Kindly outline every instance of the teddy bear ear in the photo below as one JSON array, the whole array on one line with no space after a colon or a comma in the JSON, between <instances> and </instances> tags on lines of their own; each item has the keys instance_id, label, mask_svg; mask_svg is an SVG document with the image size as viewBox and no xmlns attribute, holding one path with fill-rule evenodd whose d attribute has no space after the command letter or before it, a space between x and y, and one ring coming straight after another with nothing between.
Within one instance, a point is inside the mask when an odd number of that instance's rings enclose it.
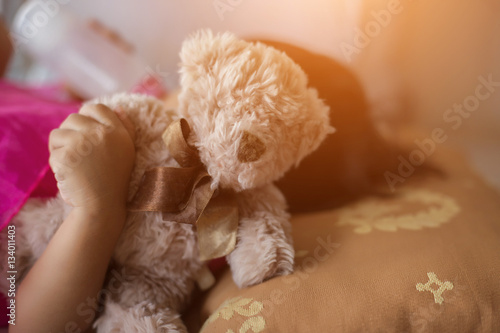
<instances>
[{"instance_id":1,"label":"teddy bear ear","mask_svg":"<svg viewBox=\"0 0 500 333\"><path fill-rule=\"evenodd\" d=\"M181 64L180 72L184 75L194 71L199 71L200 69L207 68L217 60L220 56L220 51L230 48L238 47L241 42L234 34L227 32L215 34L209 29L203 29L197 31L191 35L183 42L180 54Z\"/></svg>"},{"instance_id":2,"label":"teddy bear ear","mask_svg":"<svg viewBox=\"0 0 500 333\"><path fill-rule=\"evenodd\" d=\"M324 140L328 134L333 134L336 130L330 124L330 107L325 104L318 96L316 89L310 88L308 90L308 102L305 107L309 116L305 122L300 125L302 129L302 136L297 153L297 161L295 165L297 167L302 159L317 149Z\"/></svg>"},{"instance_id":3,"label":"teddy bear ear","mask_svg":"<svg viewBox=\"0 0 500 333\"><path fill-rule=\"evenodd\" d=\"M209 73L211 67L217 60L220 55L220 51L232 45L236 45L237 37L230 33L215 34L209 29L203 29L197 31L186 38L182 45L180 56L181 61L179 70L181 87L189 87L201 77Z\"/></svg>"},{"instance_id":4,"label":"teddy bear ear","mask_svg":"<svg viewBox=\"0 0 500 333\"><path fill-rule=\"evenodd\" d=\"M180 54L181 62L181 66L187 66L199 63L202 58L203 58L202 53L205 53L207 48L212 44L214 40L214 36L213 32L209 29L203 29L197 31L192 34L187 38L183 42Z\"/></svg>"}]
</instances>

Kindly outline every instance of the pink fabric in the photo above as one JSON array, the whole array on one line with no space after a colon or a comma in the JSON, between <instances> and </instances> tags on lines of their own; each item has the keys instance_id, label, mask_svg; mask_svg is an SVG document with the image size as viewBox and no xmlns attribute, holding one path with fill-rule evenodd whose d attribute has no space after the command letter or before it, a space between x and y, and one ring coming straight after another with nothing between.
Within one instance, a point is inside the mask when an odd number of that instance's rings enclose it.
<instances>
[{"instance_id":1,"label":"pink fabric","mask_svg":"<svg viewBox=\"0 0 500 333\"><path fill-rule=\"evenodd\" d=\"M62 121L70 114L78 110L80 103L69 100L64 96L62 88L53 86L40 89L30 89L17 87L9 83L0 81L0 230L5 227L35 189L39 188L37 195L42 196L54 195L55 184L48 165L48 136L51 130L59 126Z\"/></svg>"},{"instance_id":2,"label":"pink fabric","mask_svg":"<svg viewBox=\"0 0 500 333\"><path fill-rule=\"evenodd\" d=\"M166 95L167 91L161 83L161 79L158 75L152 74L148 74L134 87L132 88L131 92L153 96L159 98Z\"/></svg>"}]
</instances>

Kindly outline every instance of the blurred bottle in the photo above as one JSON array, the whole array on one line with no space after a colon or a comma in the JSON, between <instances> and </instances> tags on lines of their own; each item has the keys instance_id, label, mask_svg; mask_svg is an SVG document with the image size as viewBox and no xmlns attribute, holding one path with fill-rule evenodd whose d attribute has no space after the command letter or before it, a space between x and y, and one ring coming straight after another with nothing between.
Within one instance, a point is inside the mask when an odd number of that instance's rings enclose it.
<instances>
[{"instance_id":1,"label":"blurred bottle","mask_svg":"<svg viewBox=\"0 0 500 333\"><path fill-rule=\"evenodd\" d=\"M145 73L146 66L134 52L125 50L117 45L65 8L62 0L55 1L29 1L22 5L15 17L12 29L12 36L15 46L27 51L32 57L56 71L71 90L84 99L88 99L121 91L129 91L140 82L147 73Z\"/></svg>"}]
</instances>

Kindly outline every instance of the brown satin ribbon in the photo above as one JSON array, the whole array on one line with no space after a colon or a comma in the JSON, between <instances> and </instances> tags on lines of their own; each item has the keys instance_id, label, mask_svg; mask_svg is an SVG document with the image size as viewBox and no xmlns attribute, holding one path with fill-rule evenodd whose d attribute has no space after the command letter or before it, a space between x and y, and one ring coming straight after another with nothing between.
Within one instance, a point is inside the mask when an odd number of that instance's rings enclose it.
<instances>
[{"instance_id":1,"label":"brown satin ribbon","mask_svg":"<svg viewBox=\"0 0 500 333\"><path fill-rule=\"evenodd\" d=\"M185 118L172 123L163 134L162 137L170 153L179 164L181 168L163 167L158 167L146 171L138 190L128 207L129 211L137 212L144 211L153 211L162 212L164 220L196 225L197 231L200 260L207 260L224 256L230 253L236 245L236 236L238 224L238 209L232 194L222 191L216 196L211 186L211 179L200 159L197 151L186 142L190 132L190 128Z\"/></svg>"}]
</instances>

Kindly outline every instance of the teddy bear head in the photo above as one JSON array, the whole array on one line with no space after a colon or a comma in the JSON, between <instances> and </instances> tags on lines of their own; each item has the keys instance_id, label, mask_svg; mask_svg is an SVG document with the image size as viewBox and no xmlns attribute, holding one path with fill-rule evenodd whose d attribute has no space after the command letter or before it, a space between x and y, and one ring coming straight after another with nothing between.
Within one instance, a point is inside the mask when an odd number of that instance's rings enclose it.
<instances>
[{"instance_id":1,"label":"teddy bear head","mask_svg":"<svg viewBox=\"0 0 500 333\"><path fill-rule=\"evenodd\" d=\"M190 144L198 149L200 158L213 180L212 185L240 191L260 186L278 179L291 167L298 164L303 158L316 149L333 128L329 124L329 109L318 96L317 91L307 86L307 77L303 70L284 53L263 44L246 42L229 33L214 35L210 30L203 30L194 34L184 42L181 52L181 91L179 95L179 111L181 116L187 119L192 129Z\"/></svg>"}]
</instances>

